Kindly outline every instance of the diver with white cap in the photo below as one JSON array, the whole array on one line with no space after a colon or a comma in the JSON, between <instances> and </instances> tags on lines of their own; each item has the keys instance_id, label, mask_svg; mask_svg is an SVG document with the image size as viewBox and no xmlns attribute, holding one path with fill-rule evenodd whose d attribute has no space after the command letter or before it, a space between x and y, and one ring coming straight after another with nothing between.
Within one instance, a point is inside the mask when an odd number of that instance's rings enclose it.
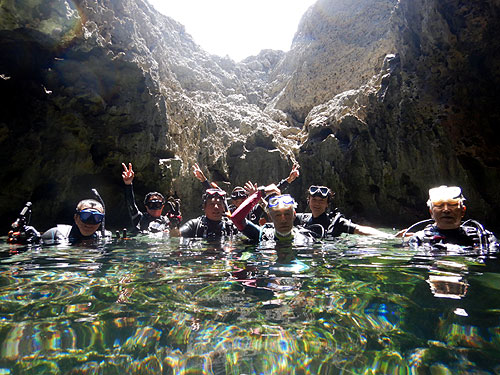
<instances>
[{"instance_id":1,"label":"diver with white cap","mask_svg":"<svg viewBox=\"0 0 500 375\"><path fill-rule=\"evenodd\" d=\"M442 247L448 244L492 250L490 249L498 247L497 240L492 232L485 229L479 222L472 220L462 221L466 211L465 198L460 187L456 186L447 186L444 185L429 189L429 198L427 203L431 217L430 224L420 231L413 234L409 241L410 245L418 246L427 244L434 247Z\"/></svg>"}]
</instances>

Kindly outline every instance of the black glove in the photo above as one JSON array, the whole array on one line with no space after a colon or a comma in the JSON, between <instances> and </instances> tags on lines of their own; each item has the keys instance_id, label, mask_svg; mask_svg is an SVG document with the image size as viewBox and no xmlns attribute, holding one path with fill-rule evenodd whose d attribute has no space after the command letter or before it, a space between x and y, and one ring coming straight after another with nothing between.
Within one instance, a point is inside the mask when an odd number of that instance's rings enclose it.
<instances>
[{"instance_id":1,"label":"black glove","mask_svg":"<svg viewBox=\"0 0 500 375\"><path fill-rule=\"evenodd\" d=\"M182 220L182 218L180 210L180 199L175 199L174 197L170 197L166 203L166 216L168 217L169 221L169 227L172 228L179 228L180 223Z\"/></svg>"}]
</instances>

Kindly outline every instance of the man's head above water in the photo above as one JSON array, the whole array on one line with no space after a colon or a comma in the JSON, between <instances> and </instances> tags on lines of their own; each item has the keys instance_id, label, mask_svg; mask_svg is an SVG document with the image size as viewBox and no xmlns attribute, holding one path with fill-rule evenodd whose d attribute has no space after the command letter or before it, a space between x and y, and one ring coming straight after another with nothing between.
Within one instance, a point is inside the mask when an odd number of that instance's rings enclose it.
<instances>
[{"instance_id":1,"label":"man's head above water","mask_svg":"<svg viewBox=\"0 0 500 375\"><path fill-rule=\"evenodd\" d=\"M222 220L223 215L225 211L226 207L225 198L226 200L226 192L220 189L214 188L210 188L212 189L207 189L205 193L202 198L203 203L202 204L203 209L207 218L213 221L218 221Z\"/></svg>"},{"instance_id":2,"label":"man's head above water","mask_svg":"<svg viewBox=\"0 0 500 375\"><path fill-rule=\"evenodd\" d=\"M144 203L147 210L148 214L154 218L160 217L165 204L165 198L161 193L157 192L150 192L145 196Z\"/></svg>"},{"instance_id":3,"label":"man's head above water","mask_svg":"<svg viewBox=\"0 0 500 375\"><path fill-rule=\"evenodd\" d=\"M464 204L465 199L463 195L460 187L454 186L447 186L443 185L429 190L429 199L427 203L431 217L434 219L436 226L441 229L455 229L459 227L462 219L465 214L466 208Z\"/></svg>"},{"instance_id":4,"label":"man's head above water","mask_svg":"<svg viewBox=\"0 0 500 375\"><path fill-rule=\"evenodd\" d=\"M294 198L287 194L275 196L269 199L267 208L268 214L274 224L275 230L279 235L283 236L287 236L291 233L296 213L295 211L296 203Z\"/></svg>"},{"instance_id":5,"label":"man's head above water","mask_svg":"<svg viewBox=\"0 0 500 375\"><path fill-rule=\"evenodd\" d=\"M90 236L94 234L100 226L105 217L104 209L101 203L95 200L91 199L86 199L81 201L77 204L76 211L74 218L76 224L80 232L84 236Z\"/></svg>"},{"instance_id":6,"label":"man's head above water","mask_svg":"<svg viewBox=\"0 0 500 375\"><path fill-rule=\"evenodd\" d=\"M233 190L230 197L233 205L238 208L248 196L248 194L244 188L240 186L236 186Z\"/></svg>"}]
</instances>

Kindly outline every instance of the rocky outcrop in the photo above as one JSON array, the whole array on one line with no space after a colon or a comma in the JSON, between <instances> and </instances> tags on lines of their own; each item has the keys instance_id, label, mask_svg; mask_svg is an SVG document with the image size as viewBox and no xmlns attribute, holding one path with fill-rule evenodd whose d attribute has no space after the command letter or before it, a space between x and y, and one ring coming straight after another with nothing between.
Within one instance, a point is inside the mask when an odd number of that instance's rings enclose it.
<instances>
[{"instance_id":1,"label":"rocky outcrop","mask_svg":"<svg viewBox=\"0 0 500 375\"><path fill-rule=\"evenodd\" d=\"M283 86L269 105L288 113L297 126L301 126L312 107L330 100L335 95L345 91L358 88L379 71L386 53L394 52L394 42L390 27L390 17L397 0L336 0L318 0L303 17L293 41L292 48L272 73L270 78L277 81L276 88Z\"/></svg>"},{"instance_id":2,"label":"rocky outcrop","mask_svg":"<svg viewBox=\"0 0 500 375\"><path fill-rule=\"evenodd\" d=\"M120 174L120 162L132 161L137 172L135 187L139 198L150 189L167 192L182 191L184 211L188 216L199 211L200 184L190 175L190 165L196 161L208 168L214 178L227 185L231 175L226 162L226 149L233 143L261 129L273 139L287 133L286 117L276 111L262 112L268 100L265 92L266 76L284 54L278 51L264 51L238 65L231 60L210 55L198 47L180 24L158 13L145 1L41 1L2 4L1 12L0 43L3 51L1 63L2 104L6 110L0 121L2 152L5 168L0 172L2 209L12 217L25 200L33 200L35 204L34 221L43 221L47 218L63 220L71 215L74 203L89 193L91 187L99 187L113 211L117 225L128 221L122 202ZM274 142L280 164L288 166L293 155L288 144L292 142L284 138Z\"/></svg>"},{"instance_id":3,"label":"rocky outcrop","mask_svg":"<svg viewBox=\"0 0 500 375\"><path fill-rule=\"evenodd\" d=\"M441 176L435 176L434 181L458 181L465 186L472 214L492 223L500 223L500 217L496 209L500 201L500 193L495 186L499 180L500 152L498 123L499 115L498 105L500 77L499 61L500 57L499 41L495 34L500 25L500 4L496 1L465 4L459 1L422 1L412 2L406 1L399 5L394 25L402 67L405 97L410 106L404 113L421 113L422 130L432 131L440 136L434 163L441 163L440 156L445 152L452 152L464 175L454 175L452 168Z\"/></svg>"},{"instance_id":4,"label":"rocky outcrop","mask_svg":"<svg viewBox=\"0 0 500 375\"><path fill-rule=\"evenodd\" d=\"M266 50L239 63L204 52L179 23L158 13L145 0L63 1L34 0L29 2L3 2L0 6L0 88L3 112L0 121L0 152L3 167L0 173L0 206L6 226L26 200L34 201L34 222L42 231L57 221L67 221L80 198L89 196L90 188L97 187L108 204L110 226L123 226L129 220L122 201L121 162L133 162L136 173L135 188L139 201L147 191L179 192L186 219L199 213L200 184L191 176L190 165L197 161L214 181L228 189L249 179L267 184L285 177L296 159L302 164L302 177L291 186L291 192L301 200L305 187L312 183L327 184L336 190L338 203L346 213L374 220L395 222L422 217L427 187L440 183L457 183L463 185L475 212L491 223L500 223L493 207L499 203L498 191L485 181L498 181L498 147L495 143L497 113L495 106L498 75L496 36L498 7L493 1L471 6L458 1L418 0L319 0L303 17L290 52Z\"/></svg>"},{"instance_id":5,"label":"rocky outcrop","mask_svg":"<svg viewBox=\"0 0 500 375\"><path fill-rule=\"evenodd\" d=\"M307 140L301 147L298 159L304 170L304 180L313 180L317 176L321 176L322 180L335 187L337 200L345 203L346 213L353 217L385 219L404 221L414 221L425 214L425 201L428 187L445 176L465 176L451 148L442 131L425 129L415 122L419 119L417 114L402 121L401 105L406 99L401 91L401 69L399 56L389 55L386 60L382 72L367 84L356 90L351 90L338 95L330 101L313 109L306 120ZM435 159L439 152L440 162L436 164Z\"/></svg>"},{"instance_id":6,"label":"rocky outcrop","mask_svg":"<svg viewBox=\"0 0 500 375\"><path fill-rule=\"evenodd\" d=\"M499 215L494 208L499 202L498 190L494 186L498 178L499 164L496 120L499 113L494 103L498 97L498 42L492 31L498 27L498 6L491 2L478 6L457 1L430 1L400 1L392 19L397 55L388 57L381 73L370 82L359 89L341 93L330 101L313 109L306 120L307 141L302 145L298 159L312 177L304 176L306 181L318 175L337 189L337 197L344 201L349 213L370 217L390 217L404 223L424 217L427 188L441 184L457 184L462 186L468 199L469 217L477 217L491 223L499 223Z\"/></svg>"}]
</instances>

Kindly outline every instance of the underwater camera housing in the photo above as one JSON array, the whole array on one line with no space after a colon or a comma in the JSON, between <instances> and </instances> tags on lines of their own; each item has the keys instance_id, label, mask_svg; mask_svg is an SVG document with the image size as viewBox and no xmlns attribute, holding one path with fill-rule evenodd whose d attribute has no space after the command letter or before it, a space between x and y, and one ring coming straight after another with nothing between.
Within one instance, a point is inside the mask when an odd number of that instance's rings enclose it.
<instances>
[{"instance_id":1,"label":"underwater camera housing","mask_svg":"<svg viewBox=\"0 0 500 375\"><path fill-rule=\"evenodd\" d=\"M36 231L37 230L29 225L31 219L32 209L31 210L32 204L31 202L26 202L18 217L11 225L11 230L8 234L7 242L11 244L30 244L39 242L40 238L40 234Z\"/></svg>"}]
</instances>

